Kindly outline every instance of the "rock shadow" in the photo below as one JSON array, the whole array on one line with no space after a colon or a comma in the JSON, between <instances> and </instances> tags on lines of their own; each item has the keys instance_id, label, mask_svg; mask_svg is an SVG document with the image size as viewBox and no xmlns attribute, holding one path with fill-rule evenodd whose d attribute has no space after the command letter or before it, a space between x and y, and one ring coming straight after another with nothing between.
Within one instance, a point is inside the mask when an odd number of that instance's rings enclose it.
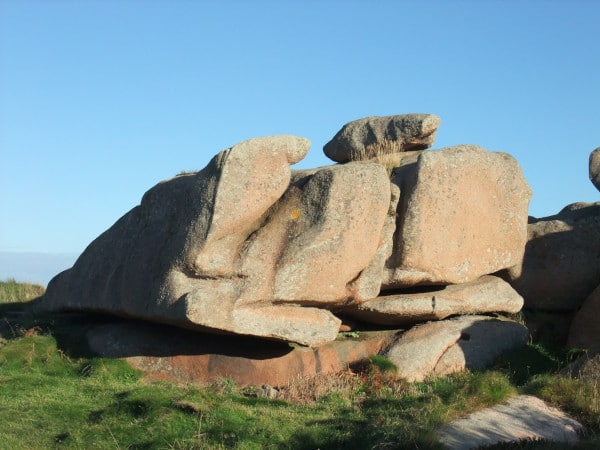
<instances>
[{"instance_id":1,"label":"rock shadow","mask_svg":"<svg viewBox=\"0 0 600 450\"><path fill-rule=\"evenodd\" d=\"M139 356L154 357L193 356L216 354L231 357L240 357L256 360L261 360L281 357L293 351L293 347L286 343L246 336L206 333L193 330L187 330L173 326L129 320L118 320L113 322L93 327L87 332L85 337L91 349L105 357L118 358L123 358Z\"/></svg>"}]
</instances>

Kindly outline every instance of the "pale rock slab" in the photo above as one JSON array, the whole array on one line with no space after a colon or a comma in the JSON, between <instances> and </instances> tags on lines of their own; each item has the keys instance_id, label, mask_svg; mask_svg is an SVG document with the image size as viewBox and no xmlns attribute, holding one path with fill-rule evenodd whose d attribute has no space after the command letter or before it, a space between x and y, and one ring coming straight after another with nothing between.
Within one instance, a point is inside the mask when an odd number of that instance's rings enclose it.
<instances>
[{"instance_id":1,"label":"pale rock slab","mask_svg":"<svg viewBox=\"0 0 600 450\"><path fill-rule=\"evenodd\" d=\"M445 426L438 433L438 441L450 450L465 450L478 449L498 443L515 442L523 440L542 440L572 444L579 440L579 433L583 430L583 426L559 409L550 406L539 398L527 395L522 395L511 399L505 403L470 414L468 417L456 420Z\"/></svg>"},{"instance_id":2,"label":"pale rock slab","mask_svg":"<svg viewBox=\"0 0 600 450\"><path fill-rule=\"evenodd\" d=\"M595 187L600 191L600 147L591 152L589 159L589 176L590 180Z\"/></svg>"},{"instance_id":3,"label":"pale rock slab","mask_svg":"<svg viewBox=\"0 0 600 450\"><path fill-rule=\"evenodd\" d=\"M436 133L441 121L439 117L429 114L406 114L391 116L372 116L347 123L323 148L325 155L334 161L343 163L351 161L366 160L387 155L392 155L407 151L427 149L433 145Z\"/></svg>"},{"instance_id":4,"label":"pale rock slab","mask_svg":"<svg viewBox=\"0 0 600 450\"><path fill-rule=\"evenodd\" d=\"M483 368L502 352L516 346L525 344L528 333L527 328L514 322L495 319L485 316L462 316L456 318L432 322L413 327L400 336L398 340L388 348L384 355L397 366L397 377L411 382L422 381L430 374L444 374L456 372L472 367L479 369ZM461 341L470 342L466 348ZM456 345L460 346L458 350L453 349ZM488 333L493 339L488 338Z\"/></svg>"},{"instance_id":5,"label":"pale rock slab","mask_svg":"<svg viewBox=\"0 0 600 450\"><path fill-rule=\"evenodd\" d=\"M600 280L600 202L595 203L575 203L564 208L556 215L538 219L531 218L527 230L527 242L523 261L501 275L524 297L526 308L548 311L572 311L578 309L584 301L597 286Z\"/></svg>"},{"instance_id":6,"label":"pale rock slab","mask_svg":"<svg viewBox=\"0 0 600 450\"><path fill-rule=\"evenodd\" d=\"M382 290L420 285L439 285L465 283L486 275L521 263L527 237L527 210L532 193L516 160L508 154L488 151L476 146L464 145L433 151L425 151L419 154L414 164L407 164L394 171L392 180L400 189L393 254L386 263L386 273L382 282Z\"/></svg>"},{"instance_id":7,"label":"pale rock slab","mask_svg":"<svg viewBox=\"0 0 600 450\"><path fill-rule=\"evenodd\" d=\"M472 314L480 314L496 312L515 313L521 310L523 303L523 298L506 282L497 276L486 275L476 280L462 284L433 287L425 292L411 293L395 293L352 304L340 311L355 318L366 322L384 325L404 325L413 323L444 319L450 316Z\"/></svg>"}]
</instances>

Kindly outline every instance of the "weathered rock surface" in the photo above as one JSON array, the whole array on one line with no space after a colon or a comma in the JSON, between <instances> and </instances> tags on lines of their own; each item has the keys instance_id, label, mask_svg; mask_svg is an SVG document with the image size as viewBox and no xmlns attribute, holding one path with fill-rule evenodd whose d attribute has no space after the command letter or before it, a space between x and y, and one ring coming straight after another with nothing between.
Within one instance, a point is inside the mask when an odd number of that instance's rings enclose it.
<instances>
[{"instance_id":1,"label":"weathered rock surface","mask_svg":"<svg viewBox=\"0 0 600 450\"><path fill-rule=\"evenodd\" d=\"M581 308L575 315L571 324L568 340L568 346L575 348L586 349L592 354L600 353L600 285L585 299Z\"/></svg>"},{"instance_id":2,"label":"weathered rock surface","mask_svg":"<svg viewBox=\"0 0 600 450\"><path fill-rule=\"evenodd\" d=\"M583 430L583 426L560 410L548 405L543 401L533 396L522 395L512 399L505 403L473 413L466 418L458 419L443 427L438 433L439 442L452 450L466 450L477 449L503 442L514 442L522 440L543 440L573 444L579 440L579 433Z\"/></svg>"},{"instance_id":3,"label":"weathered rock surface","mask_svg":"<svg viewBox=\"0 0 600 450\"><path fill-rule=\"evenodd\" d=\"M497 277L488 275L471 282L454 285L435 287L423 292L413 293L400 293L381 296L361 302L351 304L340 311L362 321L384 325L403 325L434 320L439 320L456 315L479 314L498 312L515 313L521 310L523 303L523 299L508 283Z\"/></svg>"},{"instance_id":4,"label":"weathered rock surface","mask_svg":"<svg viewBox=\"0 0 600 450\"><path fill-rule=\"evenodd\" d=\"M196 218L192 226L195 232L187 234L187 242L188 266L194 271L194 275L215 277L230 276L235 272L233 266L241 246L253 231L264 214L283 194L289 185L291 177L290 165L298 162L305 157L310 147L310 143L307 139L294 136L273 136L248 140L220 153L216 158L216 165L220 170L216 179L211 179L208 183L217 183L213 201L201 204L202 214Z\"/></svg>"},{"instance_id":5,"label":"weathered rock surface","mask_svg":"<svg viewBox=\"0 0 600 450\"><path fill-rule=\"evenodd\" d=\"M360 290L355 280L370 263L381 245L380 238L390 203L390 183L385 169L380 164L359 162L304 172L292 172L288 165L297 161L308 151L309 141L293 135L251 139L220 153L199 173L177 177L159 184L145 194L140 205L128 213L90 245L72 268L52 279L43 303L49 309L76 309L106 312L204 330L214 330L293 341L308 345L317 345L334 340L341 322L330 312L312 306L341 304L354 297L378 295L378 279Z\"/></svg>"},{"instance_id":6,"label":"weathered rock surface","mask_svg":"<svg viewBox=\"0 0 600 450\"><path fill-rule=\"evenodd\" d=\"M577 203L566 207L556 215L538 219L532 218L528 226L528 237L523 262L509 270L503 275L525 300L525 308L552 311L568 311L577 309L598 284L600 279L600 202L595 203Z\"/></svg>"},{"instance_id":7,"label":"weathered rock surface","mask_svg":"<svg viewBox=\"0 0 600 450\"><path fill-rule=\"evenodd\" d=\"M92 350L104 357L123 358L134 367L142 370L147 378L187 383L213 383L224 377L230 378L240 385L259 386L263 384L281 386L300 377L308 377L313 375L340 372L378 352L392 339L394 331L361 333L359 339L340 339L315 348L297 347L281 342L260 340L255 338L238 336L219 336L189 331L162 325L128 321L100 325L89 330L86 336L87 342Z\"/></svg>"},{"instance_id":8,"label":"weathered rock surface","mask_svg":"<svg viewBox=\"0 0 600 450\"><path fill-rule=\"evenodd\" d=\"M406 151L423 150L432 146L434 142L437 129L441 121L439 117L429 114L406 114L391 116L372 116L347 123L324 147L324 154L334 161L343 163L348 161L367 160L383 155L396 154Z\"/></svg>"},{"instance_id":9,"label":"weathered rock surface","mask_svg":"<svg viewBox=\"0 0 600 450\"><path fill-rule=\"evenodd\" d=\"M527 213L531 192L517 162L509 154L487 151L477 146L465 145L434 151L421 152L414 164L406 164L394 172L392 180L400 189L393 254L386 263L386 269L381 290L419 285L454 284L472 281L480 277L521 263L527 236Z\"/></svg>"},{"instance_id":10,"label":"weathered rock surface","mask_svg":"<svg viewBox=\"0 0 600 450\"><path fill-rule=\"evenodd\" d=\"M503 352L515 347L525 345L528 334L527 328L515 322L495 319L484 316L463 316L452 319L427 323L410 329L388 348L385 354L397 367L397 376L410 382L423 380L430 374L446 374L468 369L483 369Z\"/></svg>"},{"instance_id":11,"label":"weathered rock surface","mask_svg":"<svg viewBox=\"0 0 600 450\"><path fill-rule=\"evenodd\" d=\"M276 301L319 303L339 303L355 296L355 288L352 283L370 263L381 245L381 232L384 226L390 202L390 183L385 171L379 164L358 162L339 166L333 166L322 168L307 179L300 173L280 203L280 209L256 237L258 251L245 259L251 264L265 252L265 248L271 250L273 265L276 269L272 298ZM380 288L376 285L361 295L369 297L376 296ZM275 236L281 236L280 241L285 244L272 249L271 245ZM268 267L262 266L259 273L264 274Z\"/></svg>"},{"instance_id":12,"label":"weathered rock surface","mask_svg":"<svg viewBox=\"0 0 600 450\"><path fill-rule=\"evenodd\" d=\"M600 191L600 147L591 152L589 159L589 176L591 181L596 188Z\"/></svg>"}]
</instances>

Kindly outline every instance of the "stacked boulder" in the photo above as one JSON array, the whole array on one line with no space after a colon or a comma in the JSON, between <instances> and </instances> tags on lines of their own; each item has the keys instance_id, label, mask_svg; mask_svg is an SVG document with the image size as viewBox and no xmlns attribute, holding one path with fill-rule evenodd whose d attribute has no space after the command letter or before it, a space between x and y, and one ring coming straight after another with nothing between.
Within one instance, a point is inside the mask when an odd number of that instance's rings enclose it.
<instances>
[{"instance_id":1,"label":"stacked boulder","mask_svg":"<svg viewBox=\"0 0 600 450\"><path fill-rule=\"evenodd\" d=\"M150 189L137 206L90 244L72 268L56 276L49 285L42 304L44 308L97 311L174 325L192 330L253 336L320 347L335 339L345 318L391 327L414 328L398 336L384 353L398 365L400 376L416 381L431 373L445 373L467 367L478 367L476 353L488 362L493 354L526 341L527 328L513 322L491 318L484 314L520 311L524 299L495 273L522 264L527 236L527 213L531 191L513 157L467 144L431 151L440 119L433 115L411 114L389 117L372 117L349 123L324 147L325 153L340 164L309 170L291 170L290 166L303 158L311 147L308 140L293 135L251 139L217 154L203 171L174 177ZM407 355L424 353L418 336L425 336L435 347L420 373L406 366ZM490 334L501 337L482 345L479 338Z\"/></svg>"}]
</instances>

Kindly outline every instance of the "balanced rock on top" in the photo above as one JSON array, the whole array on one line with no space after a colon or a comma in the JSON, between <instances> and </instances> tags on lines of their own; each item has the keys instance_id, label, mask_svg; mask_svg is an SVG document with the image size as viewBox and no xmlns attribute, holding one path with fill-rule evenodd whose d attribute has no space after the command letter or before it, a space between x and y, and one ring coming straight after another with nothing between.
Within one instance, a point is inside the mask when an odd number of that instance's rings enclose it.
<instances>
[{"instance_id":1,"label":"balanced rock on top","mask_svg":"<svg viewBox=\"0 0 600 450\"><path fill-rule=\"evenodd\" d=\"M343 163L348 161L367 160L383 155L395 154L407 151L427 149L433 145L437 130L441 121L439 117L429 114L405 114L390 116L374 116L356 120L346 124L323 148L325 155L334 161Z\"/></svg>"}]
</instances>

